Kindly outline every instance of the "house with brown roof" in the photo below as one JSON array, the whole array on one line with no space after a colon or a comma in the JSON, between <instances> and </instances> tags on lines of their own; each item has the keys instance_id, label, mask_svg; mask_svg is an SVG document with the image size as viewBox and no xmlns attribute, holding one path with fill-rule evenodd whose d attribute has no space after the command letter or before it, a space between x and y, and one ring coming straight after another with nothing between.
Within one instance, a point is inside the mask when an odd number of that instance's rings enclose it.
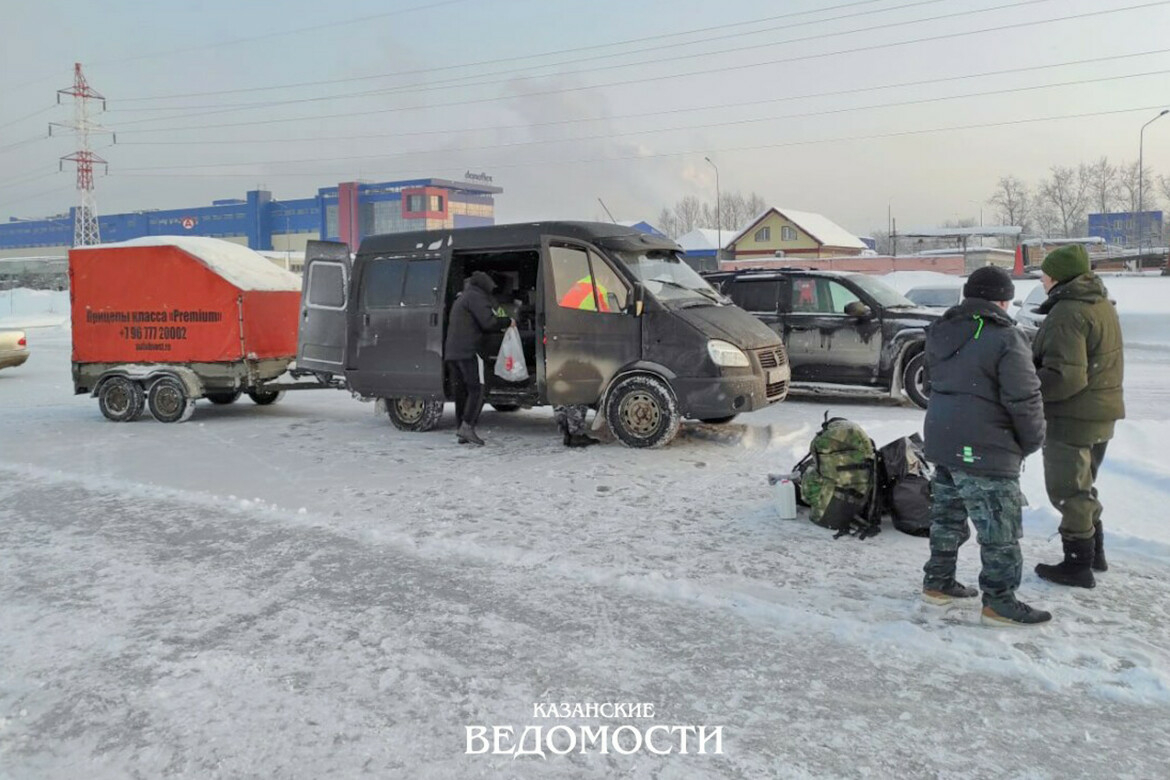
<instances>
[{"instance_id":1,"label":"house with brown roof","mask_svg":"<svg viewBox=\"0 0 1170 780\"><path fill-rule=\"evenodd\" d=\"M820 214L783 208L771 207L761 213L727 243L728 251L736 261L796 256L814 258L858 256L869 248L859 238Z\"/></svg>"}]
</instances>

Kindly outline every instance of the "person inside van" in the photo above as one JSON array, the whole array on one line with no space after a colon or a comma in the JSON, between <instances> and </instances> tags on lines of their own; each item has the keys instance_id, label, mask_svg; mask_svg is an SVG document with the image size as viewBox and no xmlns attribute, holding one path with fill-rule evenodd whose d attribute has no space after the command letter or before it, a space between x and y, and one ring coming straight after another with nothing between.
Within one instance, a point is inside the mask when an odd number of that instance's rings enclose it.
<instances>
[{"instance_id":1,"label":"person inside van","mask_svg":"<svg viewBox=\"0 0 1170 780\"><path fill-rule=\"evenodd\" d=\"M511 318L496 316L493 310L495 303L491 295L496 285L491 277L481 271L475 271L466 281L462 292L455 301L450 310L444 356L452 382L458 423L457 440L461 444L470 443L482 446L485 442L474 431L484 404L484 390L480 375L479 355L483 353L486 334L502 332L515 323Z\"/></svg>"}]
</instances>

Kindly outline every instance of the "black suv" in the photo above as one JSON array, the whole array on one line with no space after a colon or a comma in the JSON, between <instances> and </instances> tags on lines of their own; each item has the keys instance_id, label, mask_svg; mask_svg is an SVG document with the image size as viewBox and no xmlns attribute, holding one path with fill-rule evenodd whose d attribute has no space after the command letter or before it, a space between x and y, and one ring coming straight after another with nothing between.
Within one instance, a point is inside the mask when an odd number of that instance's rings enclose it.
<instances>
[{"instance_id":1,"label":"black suv","mask_svg":"<svg viewBox=\"0 0 1170 780\"><path fill-rule=\"evenodd\" d=\"M900 393L920 407L926 408L928 392L923 383L925 327L940 317L942 313L921 308L876 277L864 274L796 269L719 272L704 275L707 280L740 306L766 323L782 337L787 351L794 385L866 387L896 396Z\"/></svg>"}]
</instances>

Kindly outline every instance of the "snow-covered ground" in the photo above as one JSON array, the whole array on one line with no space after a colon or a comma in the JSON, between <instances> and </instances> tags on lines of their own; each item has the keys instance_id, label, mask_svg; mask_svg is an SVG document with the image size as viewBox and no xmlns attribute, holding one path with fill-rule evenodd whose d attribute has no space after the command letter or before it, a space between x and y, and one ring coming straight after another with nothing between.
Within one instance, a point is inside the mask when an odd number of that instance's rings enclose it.
<instances>
[{"instance_id":1,"label":"snow-covered ground","mask_svg":"<svg viewBox=\"0 0 1170 780\"><path fill-rule=\"evenodd\" d=\"M687 424L674 445L648 453L610 444L579 451L561 448L549 412L484 413L485 449L458 446L449 425L428 435L400 433L368 405L335 391L294 392L272 407L200 405L187 424L108 423L92 399L71 395L68 328L52 324L30 329L31 360L0 375L0 777L660 777L1159 777L1170 762L1170 523L1170 469L1159 445L1170 438L1170 349L1134 349L1127 356L1128 419L1121 423L1100 476L1111 567L1092 592L1062 589L1037 581L1031 566L1060 557L1056 513L1045 501L1040 459L1027 463L1023 597L1056 613L1054 624L1035 630L994 630L978 624L975 604L940 611L917 600L927 542L887 529L871 541L840 540L804 521L778 521L764 479L795 464L826 410L861 422L880 444L921 429L922 412L892 402L798 398L720 427ZM521 757L465 754L466 726L598 725L599 721L536 719L533 703L645 702L654 704L654 720L611 719L607 724L722 726L722 755L581 752ZM61 323L66 297L0 293L0 327ZM973 541L960 556L961 579L975 583L979 558ZM1159 332L1169 339L1170 302Z\"/></svg>"}]
</instances>

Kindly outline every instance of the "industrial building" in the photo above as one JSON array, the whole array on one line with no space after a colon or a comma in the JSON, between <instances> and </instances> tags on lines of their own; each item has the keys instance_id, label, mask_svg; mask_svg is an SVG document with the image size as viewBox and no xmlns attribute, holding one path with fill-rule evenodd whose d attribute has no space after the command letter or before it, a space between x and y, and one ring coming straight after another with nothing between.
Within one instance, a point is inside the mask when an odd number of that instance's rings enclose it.
<instances>
[{"instance_id":1,"label":"industrial building","mask_svg":"<svg viewBox=\"0 0 1170 780\"><path fill-rule=\"evenodd\" d=\"M478 181L456 181L433 178L378 183L346 182L318 189L314 197L277 201L268 190L251 190L242 198L215 200L209 205L165 210L148 210L99 216L100 240L107 243L154 235L187 235L217 237L256 249L302 253L308 239L343 241L355 249L365 235L419 230L494 225L494 199L503 189L481 181L490 177L471 173ZM40 219L12 219L0 225L0 258L62 256L68 252L74 236L74 208L68 213Z\"/></svg>"}]
</instances>

